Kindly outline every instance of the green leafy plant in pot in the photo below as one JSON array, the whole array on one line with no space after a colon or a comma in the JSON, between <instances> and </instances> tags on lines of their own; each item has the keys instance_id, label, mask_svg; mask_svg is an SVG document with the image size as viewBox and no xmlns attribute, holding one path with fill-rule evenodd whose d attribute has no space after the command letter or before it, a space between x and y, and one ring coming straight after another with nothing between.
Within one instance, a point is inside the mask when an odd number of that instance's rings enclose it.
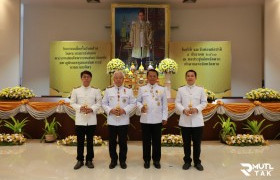
<instances>
[{"instance_id":1,"label":"green leafy plant in pot","mask_svg":"<svg viewBox=\"0 0 280 180\"><path fill-rule=\"evenodd\" d=\"M52 121L49 123L47 119L45 119L45 127L43 128L44 132L43 137L42 135L41 142L42 142L45 137L45 142L52 142L56 141L56 140L58 136L57 131L59 125L61 128L61 124L57 121L56 120L55 116Z\"/></svg>"},{"instance_id":2,"label":"green leafy plant in pot","mask_svg":"<svg viewBox=\"0 0 280 180\"><path fill-rule=\"evenodd\" d=\"M12 133L19 134L27 134L23 131L23 127L26 126L27 122L28 122L27 118L24 118L22 121L18 120L15 118L11 116L12 122L10 122L6 120L3 122L5 122L4 126L12 130L14 132Z\"/></svg>"},{"instance_id":3,"label":"green leafy plant in pot","mask_svg":"<svg viewBox=\"0 0 280 180\"><path fill-rule=\"evenodd\" d=\"M235 136L236 134L236 125L235 123L231 121L229 117L226 120L224 117L220 116L218 116L220 120L220 122L218 122L214 125L213 129L214 128L218 125L222 126L221 127L221 129L219 133L220 138L223 143L225 143L227 138L227 136Z\"/></svg>"},{"instance_id":4,"label":"green leafy plant in pot","mask_svg":"<svg viewBox=\"0 0 280 180\"><path fill-rule=\"evenodd\" d=\"M246 127L242 129L244 129L250 131L252 135L261 135L263 131L267 128L271 126L273 126L273 124L269 124L263 127L262 126L262 125L265 120L264 118L261 122L259 122L255 120L247 120L247 123L243 125Z\"/></svg>"}]
</instances>

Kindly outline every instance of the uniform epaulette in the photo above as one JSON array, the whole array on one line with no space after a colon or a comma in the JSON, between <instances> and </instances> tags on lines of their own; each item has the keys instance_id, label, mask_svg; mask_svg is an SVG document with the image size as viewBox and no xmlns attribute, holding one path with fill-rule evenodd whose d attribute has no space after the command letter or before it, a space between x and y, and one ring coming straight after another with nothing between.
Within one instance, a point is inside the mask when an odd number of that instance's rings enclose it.
<instances>
[{"instance_id":1,"label":"uniform epaulette","mask_svg":"<svg viewBox=\"0 0 280 180\"><path fill-rule=\"evenodd\" d=\"M183 85L179 87L184 87L186 85Z\"/></svg>"},{"instance_id":2,"label":"uniform epaulette","mask_svg":"<svg viewBox=\"0 0 280 180\"><path fill-rule=\"evenodd\" d=\"M106 88L111 88L115 86L113 85L111 85Z\"/></svg>"},{"instance_id":3,"label":"uniform epaulette","mask_svg":"<svg viewBox=\"0 0 280 180\"><path fill-rule=\"evenodd\" d=\"M74 87L74 89L80 88L82 86L76 86L78 87Z\"/></svg>"},{"instance_id":4,"label":"uniform epaulette","mask_svg":"<svg viewBox=\"0 0 280 180\"><path fill-rule=\"evenodd\" d=\"M132 88L126 85L123 86L129 89L130 89Z\"/></svg>"},{"instance_id":5,"label":"uniform epaulette","mask_svg":"<svg viewBox=\"0 0 280 180\"><path fill-rule=\"evenodd\" d=\"M93 86L91 86L91 88L95 89L99 89Z\"/></svg>"},{"instance_id":6,"label":"uniform epaulette","mask_svg":"<svg viewBox=\"0 0 280 180\"><path fill-rule=\"evenodd\" d=\"M204 88L203 86L197 85L195 86L199 87Z\"/></svg>"},{"instance_id":7,"label":"uniform epaulette","mask_svg":"<svg viewBox=\"0 0 280 180\"><path fill-rule=\"evenodd\" d=\"M165 86L158 84L159 86L164 87L165 87Z\"/></svg>"}]
</instances>

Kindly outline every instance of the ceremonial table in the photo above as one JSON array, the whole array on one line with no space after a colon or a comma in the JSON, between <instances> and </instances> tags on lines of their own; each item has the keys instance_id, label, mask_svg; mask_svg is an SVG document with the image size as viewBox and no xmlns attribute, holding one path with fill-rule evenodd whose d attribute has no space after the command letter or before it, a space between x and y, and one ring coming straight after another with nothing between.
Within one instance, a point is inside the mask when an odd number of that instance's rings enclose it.
<instances>
[{"instance_id":1,"label":"ceremonial table","mask_svg":"<svg viewBox=\"0 0 280 180\"><path fill-rule=\"evenodd\" d=\"M221 99L212 103L208 103L207 107L203 110L205 124L203 136L203 140L219 140L219 135L220 127L213 128L216 122L219 122L218 114L225 117L228 116L237 124L237 133L246 133L246 131L242 129L247 119L260 121L263 119L267 119L263 125L272 124L274 125L263 132L265 139L273 139L280 131L280 102L262 103L257 101L253 102L246 99ZM41 138L43 132L44 124L43 120L47 117L49 120L55 118L59 121L62 126L58 130L59 138L65 138L66 136L75 134L74 117L75 112L74 111L69 104L69 98L43 97L41 98L37 97L28 100L16 101L12 101L0 100L0 119L6 119L10 121L9 117L14 116L18 119L23 119L27 117L28 122L24 129L25 132L35 139ZM180 134L180 130L178 126L179 116L175 109L174 99L169 99L168 102L169 114L168 123L163 130L163 134ZM136 109L130 114L131 118L131 122L128 133L129 140L141 140L141 134L140 117L136 115L137 111ZM108 139L108 132L106 122L106 116L101 108L98 115L97 114L98 124L96 130L96 135L100 135L104 140ZM12 133L10 130L3 126L0 129L0 133Z\"/></svg>"}]
</instances>

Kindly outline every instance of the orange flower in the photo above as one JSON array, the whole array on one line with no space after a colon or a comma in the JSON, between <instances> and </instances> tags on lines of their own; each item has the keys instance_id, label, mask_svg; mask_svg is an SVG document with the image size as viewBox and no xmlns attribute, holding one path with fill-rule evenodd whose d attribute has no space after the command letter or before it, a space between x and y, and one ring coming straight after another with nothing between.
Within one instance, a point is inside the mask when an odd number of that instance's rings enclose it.
<instances>
[{"instance_id":1,"label":"orange flower","mask_svg":"<svg viewBox=\"0 0 280 180\"><path fill-rule=\"evenodd\" d=\"M259 106L261 105L261 102L259 101L254 101L254 105Z\"/></svg>"},{"instance_id":2,"label":"orange flower","mask_svg":"<svg viewBox=\"0 0 280 180\"><path fill-rule=\"evenodd\" d=\"M219 105L223 105L224 103L220 100L218 100L217 103Z\"/></svg>"},{"instance_id":3,"label":"orange flower","mask_svg":"<svg viewBox=\"0 0 280 180\"><path fill-rule=\"evenodd\" d=\"M60 105L64 105L65 103L65 101L63 100L59 100L58 104Z\"/></svg>"},{"instance_id":4,"label":"orange flower","mask_svg":"<svg viewBox=\"0 0 280 180\"><path fill-rule=\"evenodd\" d=\"M28 104L29 102L29 100L28 99L25 99L21 100L21 103L24 104Z\"/></svg>"}]
</instances>

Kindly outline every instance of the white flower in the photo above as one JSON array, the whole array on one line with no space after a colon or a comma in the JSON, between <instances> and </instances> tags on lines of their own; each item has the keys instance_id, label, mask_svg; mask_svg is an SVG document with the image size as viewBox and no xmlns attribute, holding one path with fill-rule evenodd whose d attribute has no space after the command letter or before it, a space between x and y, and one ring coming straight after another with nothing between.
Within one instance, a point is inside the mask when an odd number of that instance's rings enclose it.
<instances>
[{"instance_id":1,"label":"white flower","mask_svg":"<svg viewBox=\"0 0 280 180\"><path fill-rule=\"evenodd\" d=\"M167 58L165 59L164 59L160 62L159 66L159 70L162 72L169 73L176 73L178 68L178 65L174 60Z\"/></svg>"},{"instance_id":2,"label":"white flower","mask_svg":"<svg viewBox=\"0 0 280 180\"><path fill-rule=\"evenodd\" d=\"M14 87L10 88L10 87L2 89L0 92L0 98L15 99L20 99L18 100L30 98L35 96L36 95L32 93L32 91L27 88L23 87L15 86L17 87Z\"/></svg>"},{"instance_id":3,"label":"white flower","mask_svg":"<svg viewBox=\"0 0 280 180\"><path fill-rule=\"evenodd\" d=\"M107 67L107 73L112 73L118 70L123 70L125 69L125 65L123 61L119 59L112 59L112 60L108 62Z\"/></svg>"}]
</instances>

